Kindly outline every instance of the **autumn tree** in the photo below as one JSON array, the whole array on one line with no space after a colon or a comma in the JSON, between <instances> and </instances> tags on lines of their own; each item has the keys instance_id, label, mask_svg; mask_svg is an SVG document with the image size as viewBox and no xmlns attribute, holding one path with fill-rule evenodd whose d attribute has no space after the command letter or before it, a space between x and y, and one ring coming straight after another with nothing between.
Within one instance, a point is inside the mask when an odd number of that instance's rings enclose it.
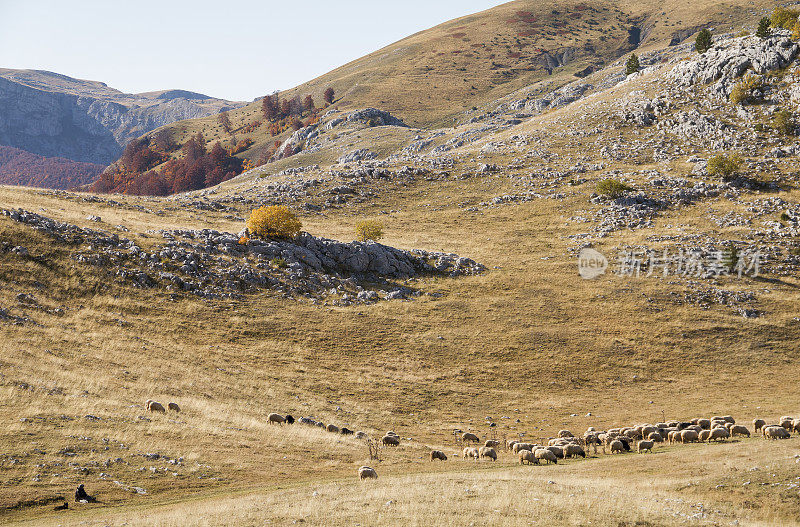
<instances>
[{"instance_id":1,"label":"autumn tree","mask_svg":"<svg viewBox=\"0 0 800 527\"><path fill-rule=\"evenodd\" d=\"M218 114L217 120L220 125L227 134L231 134L232 126L228 111L223 111Z\"/></svg>"},{"instance_id":2,"label":"autumn tree","mask_svg":"<svg viewBox=\"0 0 800 527\"><path fill-rule=\"evenodd\" d=\"M332 87L328 87L324 92L324 99L325 103L330 104L333 102L335 93Z\"/></svg>"},{"instance_id":3,"label":"autumn tree","mask_svg":"<svg viewBox=\"0 0 800 527\"><path fill-rule=\"evenodd\" d=\"M315 104L313 99L311 95L307 95L304 100L304 107L306 111L313 112L315 109Z\"/></svg>"},{"instance_id":4,"label":"autumn tree","mask_svg":"<svg viewBox=\"0 0 800 527\"><path fill-rule=\"evenodd\" d=\"M279 109L279 103L277 94L265 96L262 101L262 111L264 115L265 119L272 121L278 117Z\"/></svg>"},{"instance_id":5,"label":"autumn tree","mask_svg":"<svg viewBox=\"0 0 800 527\"><path fill-rule=\"evenodd\" d=\"M205 139L201 132L199 132L190 138L183 146L183 152L188 163L193 163L206 154Z\"/></svg>"}]
</instances>

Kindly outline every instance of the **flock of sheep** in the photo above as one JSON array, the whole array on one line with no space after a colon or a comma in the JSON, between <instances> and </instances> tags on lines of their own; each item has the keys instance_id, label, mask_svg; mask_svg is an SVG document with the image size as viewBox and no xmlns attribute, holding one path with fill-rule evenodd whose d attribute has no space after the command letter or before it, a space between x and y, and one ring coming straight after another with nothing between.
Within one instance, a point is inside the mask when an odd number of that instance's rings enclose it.
<instances>
[{"instance_id":1,"label":"flock of sheep","mask_svg":"<svg viewBox=\"0 0 800 527\"><path fill-rule=\"evenodd\" d=\"M718 441L740 436L750 437L751 433L747 427L736 423L732 416L727 415L708 418L696 418L689 421L673 421L614 428L599 431L591 427L578 438L568 430L559 430L557 437L548 438L540 444L513 440L503 441L488 438L481 447L476 446L481 440L478 435L456 429L454 433L462 444L475 443L475 446L464 446L461 452L462 458L476 460L485 459L497 461L499 448L504 445L507 450L517 456L520 464L538 465L543 462L557 464L559 459L586 457L587 449L591 447L596 455L599 446L605 454L608 447L611 455L635 450L639 453L651 452L658 443L685 443ZM768 424L762 419L754 419L752 423L754 432L762 434L765 439L785 439L791 437L791 432L800 433L800 419L783 415L777 424ZM332 433L353 436L357 439L370 440L367 433L320 422L307 417L300 417L298 423L318 427ZM295 424L295 419L290 415L271 413L267 417L268 424ZM379 442L384 446L397 447L400 443L400 438L394 431L388 431ZM363 466L358 469L359 479L377 479L377 473L373 467ZM148 400L146 404L147 411L166 413L164 406L156 401ZM430 461L448 461L448 456L442 450L431 450ZM166 406L171 411L180 412L180 407L173 401Z\"/></svg>"}]
</instances>

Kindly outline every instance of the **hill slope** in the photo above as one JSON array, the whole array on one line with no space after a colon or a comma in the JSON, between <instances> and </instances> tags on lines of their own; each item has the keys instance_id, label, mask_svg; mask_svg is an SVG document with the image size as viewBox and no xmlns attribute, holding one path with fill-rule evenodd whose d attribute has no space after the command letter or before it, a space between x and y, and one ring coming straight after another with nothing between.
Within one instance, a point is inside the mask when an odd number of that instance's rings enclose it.
<instances>
[{"instance_id":1,"label":"hill slope","mask_svg":"<svg viewBox=\"0 0 800 527\"><path fill-rule=\"evenodd\" d=\"M523 89L528 93L546 94L613 61L633 49L680 43L705 25L732 27L753 16L759 6L773 5L768 1L705 2L701 4L678 0L668 2L611 0L595 2L554 0L544 1L518 0L480 13L456 19L408 37L299 86L281 93L281 99L302 101L309 94L320 107L325 89L332 87L335 93L335 108L345 110L373 107L389 112L413 127L430 128L464 122L486 111L495 101ZM184 121L162 129L179 147L200 132L210 145L217 141L258 166L274 154L274 143L283 143L293 130L275 132L269 120L264 118L259 100L232 112L233 133L226 132L213 117ZM241 151L235 144L244 141L250 146Z\"/></svg>"},{"instance_id":2,"label":"hill slope","mask_svg":"<svg viewBox=\"0 0 800 527\"><path fill-rule=\"evenodd\" d=\"M91 182L104 170L105 166L97 164L77 162L66 158L46 158L12 147L0 146L0 184L11 185L31 186L58 189L71 189Z\"/></svg>"},{"instance_id":3,"label":"hill slope","mask_svg":"<svg viewBox=\"0 0 800 527\"><path fill-rule=\"evenodd\" d=\"M621 75L622 60L578 81L587 87L572 99L511 123L504 115L487 115L453 129L423 130L399 126L371 126L363 113L335 112L323 117L303 151L205 190L163 198L108 196L1 187L0 195L0 444L0 503L9 519L41 524L260 525L447 524L797 525L797 430L786 441L765 441L750 424L755 417L777 424L781 415L800 417L800 398L793 386L800 357L797 303L800 276L800 146L781 124L800 94L800 45L784 32L763 40L754 36L724 37L703 57L686 45L642 50L642 73ZM500 446L498 461L464 459L459 431L474 432L482 441L515 439L543 445L566 429L580 436L592 429L638 437L645 423L666 432L715 415L733 416L751 435L693 444L657 442L651 454L587 450L587 456L531 467ZM275 203L292 207L308 233L293 239L250 239L242 229L252 208ZM388 429L401 435L400 446L379 449L380 461L370 457L365 440L300 422L300 417L361 432L378 441ZM606 273L589 280L579 275L579 251L590 248L608 257ZM102 501L55 512L52 506L81 482ZM365 218L384 223L382 244L349 242ZM735 105L728 95L746 73L759 76L763 86ZM403 274L383 245L399 248L428 272ZM728 177L713 173L713 155L743 158ZM147 399L179 403L182 412L147 412ZM292 426L268 424L271 411L299 418ZM360 465L375 466L381 479L358 482ZM430 462L431 448L446 452L447 462ZM747 23L751 34L761 13Z\"/></svg>"}]
</instances>

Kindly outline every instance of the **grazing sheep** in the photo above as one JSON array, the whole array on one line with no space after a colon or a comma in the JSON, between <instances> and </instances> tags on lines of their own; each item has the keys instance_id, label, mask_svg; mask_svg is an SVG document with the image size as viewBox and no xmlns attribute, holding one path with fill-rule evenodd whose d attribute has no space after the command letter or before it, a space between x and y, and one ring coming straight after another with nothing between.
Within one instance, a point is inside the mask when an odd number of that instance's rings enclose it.
<instances>
[{"instance_id":1,"label":"grazing sheep","mask_svg":"<svg viewBox=\"0 0 800 527\"><path fill-rule=\"evenodd\" d=\"M535 456L533 452L529 450L521 450L519 453L519 460L520 464L525 464L526 460L530 464L534 464L539 465L539 460Z\"/></svg>"},{"instance_id":2,"label":"grazing sheep","mask_svg":"<svg viewBox=\"0 0 800 527\"><path fill-rule=\"evenodd\" d=\"M169 402L167 406L167 409L174 412L179 413L181 410L178 404L174 402Z\"/></svg>"},{"instance_id":3,"label":"grazing sheep","mask_svg":"<svg viewBox=\"0 0 800 527\"><path fill-rule=\"evenodd\" d=\"M461 437L463 442L472 441L478 443L480 440L478 436L472 433L466 432L467 433L463 433Z\"/></svg>"},{"instance_id":4,"label":"grazing sheep","mask_svg":"<svg viewBox=\"0 0 800 527\"><path fill-rule=\"evenodd\" d=\"M489 458L496 462L497 459L497 454L493 447L484 447L479 448L479 458Z\"/></svg>"},{"instance_id":5,"label":"grazing sheep","mask_svg":"<svg viewBox=\"0 0 800 527\"><path fill-rule=\"evenodd\" d=\"M282 415L275 413L270 413L268 416L268 422L270 425L274 423L281 425L285 422L285 417Z\"/></svg>"},{"instance_id":6,"label":"grazing sheep","mask_svg":"<svg viewBox=\"0 0 800 527\"><path fill-rule=\"evenodd\" d=\"M345 427L344 426L341 430L341 434L344 435L353 435L354 433L355 432Z\"/></svg>"},{"instance_id":7,"label":"grazing sheep","mask_svg":"<svg viewBox=\"0 0 800 527\"><path fill-rule=\"evenodd\" d=\"M743 425L732 425L729 431L731 436L741 435L749 437L750 433L748 429Z\"/></svg>"},{"instance_id":8,"label":"grazing sheep","mask_svg":"<svg viewBox=\"0 0 800 527\"><path fill-rule=\"evenodd\" d=\"M698 435L699 442L700 441L707 441L710 439L711 435L711 430L709 429L703 429Z\"/></svg>"},{"instance_id":9,"label":"grazing sheep","mask_svg":"<svg viewBox=\"0 0 800 527\"><path fill-rule=\"evenodd\" d=\"M561 430L558 432L558 436L561 438L574 437L574 435L568 430Z\"/></svg>"},{"instance_id":10,"label":"grazing sheep","mask_svg":"<svg viewBox=\"0 0 800 527\"><path fill-rule=\"evenodd\" d=\"M613 440L610 444L611 454L613 454L617 452L622 453L625 451L623 444L623 442L618 440Z\"/></svg>"},{"instance_id":11,"label":"grazing sheep","mask_svg":"<svg viewBox=\"0 0 800 527\"><path fill-rule=\"evenodd\" d=\"M479 454L477 449L473 447L465 447L462 452L464 459L473 458L477 461L479 457Z\"/></svg>"},{"instance_id":12,"label":"grazing sheep","mask_svg":"<svg viewBox=\"0 0 800 527\"><path fill-rule=\"evenodd\" d=\"M696 424L700 426L703 430L712 428L711 427L711 420L709 419L699 419Z\"/></svg>"},{"instance_id":13,"label":"grazing sheep","mask_svg":"<svg viewBox=\"0 0 800 527\"><path fill-rule=\"evenodd\" d=\"M315 425L316 426L320 428L326 429L326 425L322 422L316 422Z\"/></svg>"},{"instance_id":14,"label":"grazing sheep","mask_svg":"<svg viewBox=\"0 0 800 527\"><path fill-rule=\"evenodd\" d=\"M563 447L559 446L549 446L544 449L551 451L558 459L563 459L564 457L564 452Z\"/></svg>"},{"instance_id":15,"label":"grazing sheep","mask_svg":"<svg viewBox=\"0 0 800 527\"><path fill-rule=\"evenodd\" d=\"M551 451L546 449L537 449L534 453L535 458L538 460L544 460L557 465L557 458L555 454Z\"/></svg>"},{"instance_id":16,"label":"grazing sheep","mask_svg":"<svg viewBox=\"0 0 800 527\"><path fill-rule=\"evenodd\" d=\"M515 454L522 450L532 450L532 445L528 443L518 442L517 442L512 446L512 450Z\"/></svg>"},{"instance_id":17,"label":"grazing sheep","mask_svg":"<svg viewBox=\"0 0 800 527\"><path fill-rule=\"evenodd\" d=\"M154 401L150 401L149 406L148 404L147 409L151 412L158 412L163 414L167 413L164 407L161 403Z\"/></svg>"},{"instance_id":18,"label":"grazing sheep","mask_svg":"<svg viewBox=\"0 0 800 527\"><path fill-rule=\"evenodd\" d=\"M391 435L385 435L382 439L382 441L383 445L388 446L392 446L394 447L399 446L400 442L399 438L397 436Z\"/></svg>"},{"instance_id":19,"label":"grazing sheep","mask_svg":"<svg viewBox=\"0 0 800 527\"><path fill-rule=\"evenodd\" d=\"M753 420L753 425L755 432L759 432L766 424L765 420L757 418Z\"/></svg>"},{"instance_id":20,"label":"grazing sheep","mask_svg":"<svg viewBox=\"0 0 800 527\"><path fill-rule=\"evenodd\" d=\"M658 431L657 427L648 425L641 428L640 433L643 438L647 438L649 435Z\"/></svg>"},{"instance_id":21,"label":"grazing sheep","mask_svg":"<svg viewBox=\"0 0 800 527\"><path fill-rule=\"evenodd\" d=\"M509 451L512 451L515 444L519 442L520 441L513 440L509 440L506 442L506 446Z\"/></svg>"},{"instance_id":22,"label":"grazing sheep","mask_svg":"<svg viewBox=\"0 0 800 527\"><path fill-rule=\"evenodd\" d=\"M368 438L368 436L365 432L361 431L357 431L355 434L355 438L358 439L364 439Z\"/></svg>"},{"instance_id":23,"label":"grazing sheep","mask_svg":"<svg viewBox=\"0 0 800 527\"><path fill-rule=\"evenodd\" d=\"M287 414L284 418L286 423L290 425L294 424L295 422L295 420L293 416L289 414Z\"/></svg>"},{"instance_id":24,"label":"grazing sheep","mask_svg":"<svg viewBox=\"0 0 800 527\"><path fill-rule=\"evenodd\" d=\"M577 444L568 444L563 447L563 453L565 458L573 458L579 456L585 458L586 454L584 448Z\"/></svg>"},{"instance_id":25,"label":"grazing sheep","mask_svg":"<svg viewBox=\"0 0 800 527\"><path fill-rule=\"evenodd\" d=\"M305 417L301 417L298 421L302 424L314 426L316 423L315 421L309 418Z\"/></svg>"},{"instance_id":26,"label":"grazing sheep","mask_svg":"<svg viewBox=\"0 0 800 527\"><path fill-rule=\"evenodd\" d=\"M487 440L484 445L485 447L494 448L500 447L501 443L499 440Z\"/></svg>"},{"instance_id":27,"label":"grazing sheep","mask_svg":"<svg viewBox=\"0 0 800 527\"><path fill-rule=\"evenodd\" d=\"M447 460L447 456L442 451L436 450L432 450L430 454L430 461L439 460L445 461Z\"/></svg>"},{"instance_id":28,"label":"grazing sheep","mask_svg":"<svg viewBox=\"0 0 800 527\"><path fill-rule=\"evenodd\" d=\"M762 427L763 434L765 438L773 440L776 439L786 439L790 437L790 433L784 428L785 427L774 425Z\"/></svg>"},{"instance_id":29,"label":"grazing sheep","mask_svg":"<svg viewBox=\"0 0 800 527\"><path fill-rule=\"evenodd\" d=\"M659 443L663 442L663 438L661 434L658 432L654 431L647 435L647 439L654 442L655 443Z\"/></svg>"},{"instance_id":30,"label":"grazing sheep","mask_svg":"<svg viewBox=\"0 0 800 527\"><path fill-rule=\"evenodd\" d=\"M800 419L795 419L793 422L793 429L790 431L799 432L800 434Z\"/></svg>"},{"instance_id":31,"label":"grazing sheep","mask_svg":"<svg viewBox=\"0 0 800 527\"><path fill-rule=\"evenodd\" d=\"M693 430L685 429L680 432L680 441L683 443L695 442L699 439L699 435L697 431Z\"/></svg>"},{"instance_id":32,"label":"grazing sheep","mask_svg":"<svg viewBox=\"0 0 800 527\"><path fill-rule=\"evenodd\" d=\"M790 417L785 417L780 419L780 426L786 429L786 430L791 431L793 428L794 419Z\"/></svg>"},{"instance_id":33,"label":"grazing sheep","mask_svg":"<svg viewBox=\"0 0 800 527\"><path fill-rule=\"evenodd\" d=\"M363 466L358 469L358 473L360 480L371 479L377 479L378 477L377 472L372 468L367 466Z\"/></svg>"},{"instance_id":34,"label":"grazing sheep","mask_svg":"<svg viewBox=\"0 0 800 527\"><path fill-rule=\"evenodd\" d=\"M652 454L652 449L654 445L653 441L646 440L642 440L637 443L637 452L641 454L642 453L646 451L650 451Z\"/></svg>"},{"instance_id":35,"label":"grazing sheep","mask_svg":"<svg viewBox=\"0 0 800 527\"><path fill-rule=\"evenodd\" d=\"M330 424L328 424L326 428L327 431L333 433L340 433L340 429L336 425Z\"/></svg>"}]
</instances>

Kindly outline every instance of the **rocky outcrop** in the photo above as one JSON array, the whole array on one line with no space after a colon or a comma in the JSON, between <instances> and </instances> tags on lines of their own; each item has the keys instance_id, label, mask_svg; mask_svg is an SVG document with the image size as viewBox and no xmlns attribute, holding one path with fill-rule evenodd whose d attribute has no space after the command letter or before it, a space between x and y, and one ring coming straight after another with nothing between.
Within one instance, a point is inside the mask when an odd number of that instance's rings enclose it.
<instances>
[{"instance_id":1,"label":"rocky outcrop","mask_svg":"<svg viewBox=\"0 0 800 527\"><path fill-rule=\"evenodd\" d=\"M785 67L800 53L800 45L792 41L784 31L765 40L755 37L741 37L722 41L703 54L692 60L680 63L668 74L676 85L685 87L715 83L710 88L712 94L720 98L728 97L735 82L747 72L751 70L759 75Z\"/></svg>"},{"instance_id":2,"label":"rocky outcrop","mask_svg":"<svg viewBox=\"0 0 800 527\"><path fill-rule=\"evenodd\" d=\"M29 211L0 209L0 215L29 226L60 242L83 247L73 256L78 262L104 269L117 280L138 287L160 287L174 291L182 291L206 298L228 298L248 292L268 290L296 298L308 298L314 301L329 300L339 305L372 302L382 299L402 299L423 293L392 281L405 281L424 275L460 276L478 274L486 268L472 260L452 254L419 250L407 251L372 242L339 242L302 233L293 239L250 240L243 244L241 235L207 229L158 231L167 243L148 251L120 235L57 221ZM101 218L89 218L100 224Z\"/></svg>"}]
</instances>

